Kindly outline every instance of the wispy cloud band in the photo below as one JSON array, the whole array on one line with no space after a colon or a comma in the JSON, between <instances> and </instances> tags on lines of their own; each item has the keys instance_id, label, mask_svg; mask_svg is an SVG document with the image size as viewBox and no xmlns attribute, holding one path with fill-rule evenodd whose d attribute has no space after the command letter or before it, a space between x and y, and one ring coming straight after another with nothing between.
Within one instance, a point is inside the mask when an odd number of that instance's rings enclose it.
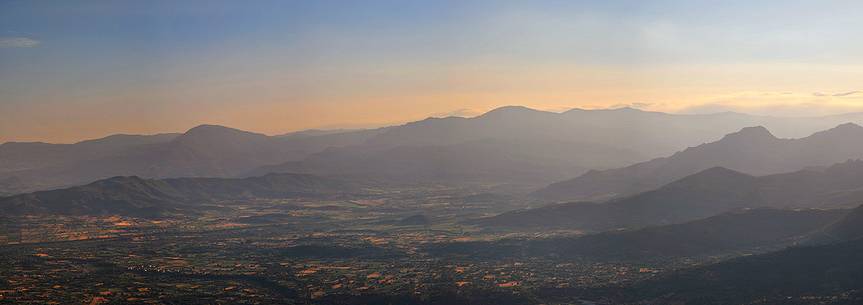
<instances>
[{"instance_id":1,"label":"wispy cloud band","mask_svg":"<svg viewBox=\"0 0 863 305\"><path fill-rule=\"evenodd\" d=\"M30 48L38 46L41 43L37 40L25 37L0 37L0 48Z\"/></svg>"}]
</instances>

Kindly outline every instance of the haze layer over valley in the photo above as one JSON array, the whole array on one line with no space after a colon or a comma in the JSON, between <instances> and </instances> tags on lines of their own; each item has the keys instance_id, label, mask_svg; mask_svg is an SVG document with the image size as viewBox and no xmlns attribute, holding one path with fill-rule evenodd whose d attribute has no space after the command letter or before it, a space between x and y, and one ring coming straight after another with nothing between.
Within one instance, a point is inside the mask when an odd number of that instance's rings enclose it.
<instances>
[{"instance_id":1,"label":"haze layer over valley","mask_svg":"<svg viewBox=\"0 0 863 305\"><path fill-rule=\"evenodd\" d=\"M150 135L118 135L71 144L7 143L0 145L4 196L0 198L0 216L7 224L3 232L4 257L12 262L2 271L9 279L0 286L24 285L68 301L76 298L17 276L21 274L53 274L46 266L97 268L117 283L146 280L159 274L173 274L173 278L150 281L160 286L173 281L194 282L206 300L254 300L259 303L312 301L336 304L364 303L376 300L434 304L438 299L457 304L495 300L514 304L556 301L637 304L645 300L689 302L706 298L718 302L820 295L839 300L858 300L858 283L843 276L827 278L837 290L781 286L781 297L761 290L745 290L722 297L679 283L723 267L744 274L760 269L777 271L780 266L827 255L836 261L824 264L848 263L860 236L857 213L863 200L863 128L854 123L860 115L795 118L754 116L736 113L681 115L625 109L548 112L509 106L474 117L431 118L402 125L364 130L310 131L271 136L206 124L183 133ZM183 299L187 294L179 290L143 286L131 293L120 288L84 289L105 299L114 294L130 299ZM63 258L82 255L92 247L108 247L81 263ZM729 273L710 280L717 285L740 287ZM24 258L36 249L44 265L27 265ZM228 239L257 245L254 250L223 243ZM762 285L772 277L754 276L747 283ZM30 299L29 294L12 294L13 301ZM157 265L125 257L129 253L153 262ZM217 268L240 257L244 263ZM825 271L808 269L806 274L817 277ZM204 256L184 254L188 246ZM54 242L76 240L73 247ZM801 245L807 250L786 249Z\"/></svg>"},{"instance_id":2,"label":"haze layer over valley","mask_svg":"<svg viewBox=\"0 0 863 305\"><path fill-rule=\"evenodd\" d=\"M764 117L733 113L702 115L681 115L642 111L630 108L603 110L573 110L557 113L511 106L499 108L482 115L470 118L455 117L433 118L401 125L367 130L341 130L330 132L302 132L277 136L269 136L213 125L198 126L183 133L146 136L117 135L73 144L7 143L0 145L0 191L9 194L83 184L114 176L139 176L149 178L195 177L233 177L256 176L274 172L309 173L318 175L406 182L518 184L523 190L578 176L588 171L616 168L667 155L684 148L710 142L746 127L765 126L780 137L801 137L848 122L863 122L863 115L856 114L805 118ZM762 129L746 129L739 137L751 137L751 142L789 142L777 139ZM844 125L822 136L816 136L810 142L841 132L854 133L852 125ZM794 169L794 161L786 161L792 164L753 172L757 174ZM659 183L667 182L681 174L659 174ZM826 155L820 158L835 162L840 156ZM830 165L822 160L811 160L812 165ZM656 167L661 161L653 161L646 167ZM575 194L582 197L605 194ZM657 187L657 183L646 183L646 187ZM819 156L817 151L809 151L810 155ZM687 150L684 155L696 154Z\"/></svg>"},{"instance_id":3,"label":"haze layer over valley","mask_svg":"<svg viewBox=\"0 0 863 305\"><path fill-rule=\"evenodd\" d=\"M0 304L74 304L499 305L852 305L863 304L863 24L861 1L590 1L507 1L147 0L10 1L0 1Z\"/></svg>"}]
</instances>

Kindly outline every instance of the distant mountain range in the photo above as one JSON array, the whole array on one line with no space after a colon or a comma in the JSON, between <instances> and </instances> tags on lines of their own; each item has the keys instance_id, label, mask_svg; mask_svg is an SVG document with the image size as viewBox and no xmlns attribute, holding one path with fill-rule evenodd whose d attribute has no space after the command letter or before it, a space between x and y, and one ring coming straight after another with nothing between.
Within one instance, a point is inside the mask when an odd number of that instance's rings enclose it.
<instances>
[{"instance_id":1,"label":"distant mountain range","mask_svg":"<svg viewBox=\"0 0 863 305\"><path fill-rule=\"evenodd\" d=\"M817 170L812 169L783 174L779 174L757 177L720 167L711 168L678 180L657 189L603 203L582 202L554 204L536 208L509 212L493 217L476 220L477 224L490 227L531 228L564 228L600 231L618 228L632 228L685 222L715 215L737 209L765 207L784 208L851 207L863 203L863 161L849 161L823 169Z\"/></svg>"},{"instance_id":2,"label":"distant mountain range","mask_svg":"<svg viewBox=\"0 0 863 305\"><path fill-rule=\"evenodd\" d=\"M573 179L555 183L535 192L534 196L547 200L563 201L588 200L626 196L657 188L665 184L712 167L723 167L753 175L764 175L795 171L810 167L826 166L851 159L863 159L863 127L850 122L831 129L815 133L808 137L797 139L785 139L775 138L765 127L749 127L732 134L727 135L718 141L689 148L668 157L659 158L625 167L601 171L592 171Z\"/></svg>"},{"instance_id":3,"label":"distant mountain range","mask_svg":"<svg viewBox=\"0 0 863 305\"><path fill-rule=\"evenodd\" d=\"M342 194L361 193L361 188L355 184L303 174L271 174L267 176L238 179L212 178L181 178L157 180L134 177L115 177L72 188L43 191L0 198L0 215L50 214L73 215L118 215L138 217L157 217L172 213L187 212L195 213L200 204L228 200L267 198L322 197Z\"/></svg>"},{"instance_id":4,"label":"distant mountain range","mask_svg":"<svg viewBox=\"0 0 863 305\"><path fill-rule=\"evenodd\" d=\"M555 254L559 256L577 256L607 259L626 259L630 260L663 259L721 254L734 251L753 252L764 251L786 246L804 241L807 235L837 221L848 213L848 209L816 210L751 209L726 213L681 224L645 228L640 230L608 232L576 238L555 239L534 241L531 250L535 253Z\"/></svg>"},{"instance_id":5,"label":"distant mountain range","mask_svg":"<svg viewBox=\"0 0 863 305\"><path fill-rule=\"evenodd\" d=\"M304 133L279 136L267 136L219 126L203 125L191 129L183 134L172 134L149 136L115 136L73 144L11 143L0 145L0 192L17 193L83 184L113 176L138 176L152 178L187 177L233 177L264 165L301 159L312 153L331 147L359 143L383 130L352 131L309 135Z\"/></svg>"},{"instance_id":6,"label":"distant mountain range","mask_svg":"<svg viewBox=\"0 0 863 305\"><path fill-rule=\"evenodd\" d=\"M169 142L181 134L159 134L157 135L114 135L99 139L83 141L75 144L52 144L36 142L11 142L0 145L0 171L5 172L29 170L44 167L55 166L105 157L123 152L131 148L147 145Z\"/></svg>"},{"instance_id":7,"label":"distant mountain range","mask_svg":"<svg viewBox=\"0 0 863 305\"><path fill-rule=\"evenodd\" d=\"M271 172L292 172L358 179L371 179L402 183L507 183L528 184L547 183L588 170L587 164L606 167L633 162L640 159L636 153L613 147L607 147L596 144L589 145L572 142L560 141L486 139L454 144L423 146L404 145L383 149L378 147L360 146L336 148L312 155L301 161L293 161L274 166L261 167L248 175L259 175Z\"/></svg>"},{"instance_id":8,"label":"distant mountain range","mask_svg":"<svg viewBox=\"0 0 863 305\"><path fill-rule=\"evenodd\" d=\"M584 110L576 109L561 113L546 112L514 106L499 108L474 118L433 118L390 128L362 144L330 149L312 155L305 159L261 168L251 173L257 175L269 172L298 172L345 177L359 177L401 182L506 183L537 185L574 176L591 169L612 168L680 150L685 147L719 139L723 135L747 126L760 125L770 126L782 131L784 135L798 135L832 127L851 119L859 121L863 116L855 115L814 118L783 118L763 117L734 113L725 113L705 115L676 115L625 108L610 110Z\"/></svg>"},{"instance_id":9,"label":"distant mountain range","mask_svg":"<svg viewBox=\"0 0 863 305\"><path fill-rule=\"evenodd\" d=\"M732 252L764 252L777 249L807 240L809 235L835 223L849 213L848 209L817 210L747 209L722 214L685 223L631 230L605 232L576 237L556 237L541 239L517 239L486 242L457 242L432 245L428 250L437 255L461 255L474 258L535 257L575 258L602 261L615 261L619 260L644 262L724 254Z\"/></svg>"},{"instance_id":10,"label":"distant mountain range","mask_svg":"<svg viewBox=\"0 0 863 305\"><path fill-rule=\"evenodd\" d=\"M293 172L405 182L520 184L538 186L580 175L590 169L615 168L678 151L682 148L715 140L726 134L747 126L764 125L783 136L800 136L850 121L863 123L863 113L812 118L780 118L731 113L684 115L642 111L629 108L606 110L573 110L557 113L511 106L499 108L473 118L432 118L399 126L359 131L308 131L279 136L268 136L219 126L203 125L183 133L148 136L119 135L75 144L7 143L0 145L0 193L17 193L83 184L108 177L133 175L150 178L191 177L229 177L262 175L271 172Z\"/></svg>"}]
</instances>

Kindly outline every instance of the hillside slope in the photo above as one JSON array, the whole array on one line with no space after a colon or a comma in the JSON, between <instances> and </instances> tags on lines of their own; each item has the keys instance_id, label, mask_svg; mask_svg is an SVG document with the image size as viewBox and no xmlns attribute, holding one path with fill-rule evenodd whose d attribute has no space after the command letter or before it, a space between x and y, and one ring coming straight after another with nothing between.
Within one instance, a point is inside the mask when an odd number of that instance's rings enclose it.
<instances>
[{"instance_id":1,"label":"hillside slope","mask_svg":"<svg viewBox=\"0 0 863 305\"><path fill-rule=\"evenodd\" d=\"M766 128L760 127L745 128L735 133L729 134L718 141L689 148L664 158L660 158L621 168L601 171L592 171L573 179L555 183L537 191L532 195L546 200L565 201L610 198L626 196L657 188L665 184L712 167L723 167L753 175L767 175L795 171L811 167L826 166L851 159L863 158L863 127L848 123L798 139L782 139L774 137Z\"/></svg>"},{"instance_id":2,"label":"hillside slope","mask_svg":"<svg viewBox=\"0 0 863 305\"><path fill-rule=\"evenodd\" d=\"M184 210L193 211L195 204L214 201L259 198L282 198L335 195L361 191L357 186L349 183L307 175L293 174L275 174L265 176L240 179L206 178L184 178L157 180L134 177L115 177L76 187L17 195L0 199L0 214L11 215L42 214L91 215L112 214L143 217L155 217L163 214Z\"/></svg>"}]
</instances>

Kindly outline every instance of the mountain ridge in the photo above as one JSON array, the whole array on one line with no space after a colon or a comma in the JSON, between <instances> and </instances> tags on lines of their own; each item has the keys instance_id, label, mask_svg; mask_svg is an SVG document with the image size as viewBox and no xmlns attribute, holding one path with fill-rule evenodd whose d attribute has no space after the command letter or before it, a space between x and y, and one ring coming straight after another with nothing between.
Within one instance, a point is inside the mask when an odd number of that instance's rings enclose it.
<instances>
[{"instance_id":1,"label":"mountain ridge","mask_svg":"<svg viewBox=\"0 0 863 305\"><path fill-rule=\"evenodd\" d=\"M496 216L474 220L473 223L486 227L539 228L554 228L558 227L596 231L609 230L619 228L635 228L684 222L715 215L737 209L766 207L779 208L823 208L854 207L863 202L863 161L857 160L836 164L820 171L807 170L757 177L727 169L715 167L680 179L656 189L602 203L585 202L560 203L503 213Z\"/></svg>"},{"instance_id":2,"label":"mountain ridge","mask_svg":"<svg viewBox=\"0 0 863 305\"><path fill-rule=\"evenodd\" d=\"M71 148L81 158L63 158L70 153L63 151L43 156L36 152L24 150L15 154L22 159L21 164L36 164L32 166L18 166L15 170L0 171L0 193L18 193L78 185L110 177L135 175L150 178L193 177L232 177L261 166L292 160L299 160L310 154L332 146L356 144L380 132L375 130L363 130L304 137L273 137L222 126L205 124L194 127L182 134L173 134L162 141L129 146L121 150L110 150L94 153L87 150L75 151L76 146ZM0 149L0 168L10 160L18 159L2 158L3 154ZM107 137L100 141L109 141L117 138ZM46 163L45 159L62 160ZM55 147L51 143L44 147ZM90 143L93 141L84 141L80 143Z\"/></svg>"},{"instance_id":3,"label":"mountain ridge","mask_svg":"<svg viewBox=\"0 0 863 305\"><path fill-rule=\"evenodd\" d=\"M311 155L306 160L292 161L277 165L269 165L250 172L256 174L268 172L304 172L321 175L344 175L365 176L370 179L381 179L381 173L371 169L377 169L400 174L383 178L401 182L447 167L467 172L464 176L444 175L426 182L446 182L449 178L462 181L511 184L540 187L546 180L550 182L566 172L553 169L568 169L572 173L583 173L598 169L602 170L635 163L635 159L650 159L663 152L673 152L695 143L702 143L725 136L725 141L743 141L758 142L767 138L777 141L786 141L775 137L763 128L743 129L736 138L723 131L732 126L748 127L753 122L762 123L789 131L788 122L795 121L793 129L802 129L802 119L780 119L739 114L721 114L685 115L651 112L630 108L592 110L574 109L561 113L538 110L520 106L504 106L471 118L456 117L430 118L393 127L359 145L341 147ZM528 169L518 168L484 177L479 173L487 171L481 167L473 168L462 156L471 157L470 150L445 156L423 156L419 154L406 164L415 165L432 159L449 160L421 170L398 162L375 158L372 154L392 154L395 148L403 150L407 147L421 147L429 151L442 151L482 140L491 140L509 144L492 153L503 160L508 152L523 151L525 146L543 146L562 141L569 141L574 146L564 152L574 157L568 162L551 161L540 154L526 156L529 163L537 164L537 168L550 168L549 175L522 175ZM629 155L591 155L591 149L575 149L575 145L602 148L612 151L630 151ZM369 169L362 173L356 165L346 164L337 168L327 165L342 162L349 158L358 164L369 164ZM638 191L662 185L656 183L635 187ZM673 175L662 182L668 182L683 176ZM509 164L498 164L497 168L513 167ZM403 156L394 159L404 160Z\"/></svg>"},{"instance_id":4,"label":"mountain ridge","mask_svg":"<svg viewBox=\"0 0 863 305\"><path fill-rule=\"evenodd\" d=\"M777 138L764 127L748 127L727 135L716 141L685 149L663 158L658 158L624 167L601 171L592 171L572 179L556 182L534 192L535 197L554 201L577 200L593 200L625 196L655 188L675 180L711 167L720 166L754 175L766 175L793 171L809 167L824 166L850 159L863 158L863 127L849 122L830 129L814 133L806 138L788 139Z\"/></svg>"},{"instance_id":5,"label":"mountain ridge","mask_svg":"<svg viewBox=\"0 0 863 305\"><path fill-rule=\"evenodd\" d=\"M266 176L238 179L216 178L192 178L146 179L136 176L118 176L96 181L85 185L61 189L29 193L0 198L0 214L13 215L45 214L92 215L114 214L141 217L158 217L168 213L187 211L194 213L194 209L188 209L190 205L221 200L230 200L260 198L283 198L313 196L327 196L353 192L361 192L361 188L354 184L336 180L300 174L272 174Z\"/></svg>"},{"instance_id":6,"label":"mountain ridge","mask_svg":"<svg viewBox=\"0 0 863 305\"><path fill-rule=\"evenodd\" d=\"M799 243L805 240L807 235L845 217L850 211L846 209L822 210L814 209L792 210L765 208L737 210L683 223L629 230L609 231L579 236L558 236L540 239L506 239L495 241L441 243L428 248L434 254L455 254L473 257L507 258L546 257L587 259L601 261L616 260L637 261L674 259L685 257L700 257L742 251L763 252Z\"/></svg>"},{"instance_id":7,"label":"mountain ridge","mask_svg":"<svg viewBox=\"0 0 863 305\"><path fill-rule=\"evenodd\" d=\"M593 169L603 170L617 168L674 152L681 148L714 140L738 128L761 124L785 136L813 132L842 121L863 121L863 116L796 118L781 118L735 114L672 114L623 108L606 110L572 110L560 113L513 106L500 108L472 118L433 118L384 128L338 132L309 132L292 136L269 136L216 125L199 125L182 134L172 134L156 141L127 146L123 149L71 150L57 151L50 145L39 144L14 153L3 153L16 145L0 145L0 193L19 193L81 184L117 175L135 175L151 178L194 176L234 177L271 170L277 172L293 172L290 165L283 171L277 166L308 162L299 166L313 174L344 174L315 164L326 158L354 159L360 163L378 161L377 167L396 173L403 163L411 166L401 168L402 174L394 175L397 181L422 174L416 164L431 164L426 169L446 168L447 175L424 175L436 182L449 178L478 183L520 184L526 187L537 187L576 176ZM470 152L483 150L469 147L482 141L496 141L499 149L487 152L492 160L501 161L493 167L510 169L491 173L488 166L472 167L472 160L483 160ZM399 151L403 154L409 147L425 147L438 153L424 155L421 148L414 157L400 156L405 163L364 158L375 153ZM518 165L508 165L506 159L517 159ZM109 138L107 142L117 142L120 138ZM555 154L543 150L559 149ZM548 170L548 175L536 174Z\"/></svg>"}]
</instances>

